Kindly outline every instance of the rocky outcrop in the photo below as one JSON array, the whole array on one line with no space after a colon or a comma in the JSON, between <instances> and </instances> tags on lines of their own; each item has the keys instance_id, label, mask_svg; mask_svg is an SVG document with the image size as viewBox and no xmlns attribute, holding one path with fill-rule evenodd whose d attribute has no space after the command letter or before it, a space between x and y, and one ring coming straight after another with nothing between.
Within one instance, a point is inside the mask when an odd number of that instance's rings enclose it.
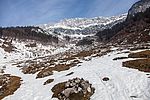
<instances>
[{"instance_id":1,"label":"rocky outcrop","mask_svg":"<svg viewBox=\"0 0 150 100\"><path fill-rule=\"evenodd\" d=\"M137 13L143 12L147 11L145 10L150 7L150 0L141 0L137 2L129 9L128 14L127 20L128 19L135 17Z\"/></svg>"},{"instance_id":2,"label":"rocky outcrop","mask_svg":"<svg viewBox=\"0 0 150 100\"><path fill-rule=\"evenodd\" d=\"M75 78L71 80L69 80L66 82L60 83L56 85L52 88L53 93L54 91L53 97L56 97L60 100L90 100L91 95L93 95L95 90L89 82L84 80L83 78L79 79L81 78Z\"/></svg>"}]
</instances>

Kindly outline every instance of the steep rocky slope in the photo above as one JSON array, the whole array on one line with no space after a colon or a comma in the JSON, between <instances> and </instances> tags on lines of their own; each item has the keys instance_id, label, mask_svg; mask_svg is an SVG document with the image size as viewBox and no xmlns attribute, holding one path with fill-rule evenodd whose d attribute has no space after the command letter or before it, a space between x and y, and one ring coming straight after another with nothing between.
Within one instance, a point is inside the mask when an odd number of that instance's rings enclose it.
<instances>
[{"instance_id":1,"label":"steep rocky slope","mask_svg":"<svg viewBox=\"0 0 150 100\"><path fill-rule=\"evenodd\" d=\"M128 13L127 19L123 22L112 27L112 28L101 31L97 33L97 37L98 36L100 41L109 42L109 43L118 44L129 44L142 43L146 43L150 41L150 10L149 6L150 2L149 0L141 0L133 5L130 9Z\"/></svg>"}]
</instances>

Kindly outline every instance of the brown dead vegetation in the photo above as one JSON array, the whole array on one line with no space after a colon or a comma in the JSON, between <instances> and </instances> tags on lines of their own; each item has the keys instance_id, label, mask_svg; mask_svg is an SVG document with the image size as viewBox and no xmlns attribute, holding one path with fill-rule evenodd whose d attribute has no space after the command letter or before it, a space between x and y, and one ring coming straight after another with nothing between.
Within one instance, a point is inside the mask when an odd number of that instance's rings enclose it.
<instances>
[{"instance_id":1,"label":"brown dead vegetation","mask_svg":"<svg viewBox=\"0 0 150 100\"><path fill-rule=\"evenodd\" d=\"M6 74L1 76L0 77L0 86L2 86L0 89L0 100L9 95L11 95L20 87L21 83L21 78L20 77L7 75Z\"/></svg>"},{"instance_id":2,"label":"brown dead vegetation","mask_svg":"<svg viewBox=\"0 0 150 100\"><path fill-rule=\"evenodd\" d=\"M49 84L55 80L53 79L47 79L49 80L45 81L43 85L45 85Z\"/></svg>"},{"instance_id":3,"label":"brown dead vegetation","mask_svg":"<svg viewBox=\"0 0 150 100\"><path fill-rule=\"evenodd\" d=\"M32 63L24 67L22 67L22 72L25 74L36 74L34 73L38 72L37 77L38 78L42 78L53 74L53 71L58 71L58 72L62 71L67 70L81 62L78 62L80 61L74 58L69 57L65 57L57 61L58 60L51 60L45 61L38 63L36 61L34 62L30 62ZM67 61L70 61L70 63L67 63ZM57 63L59 64L55 64L56 63ZM59 61L59 63L57 62Z\"/></svg>"},{"instance_id":4,"label":"brown dead vegetation","mask_svg":"<svg viewBox=\"0 0 150 100\"><path fill-rule=\"evenodd\" d=\"M85 57L90 56L93 54L99 53L101 51L94 49L87 51L82 51L74 55L72 55L72 57L76 57L81 58Z\"/></svg>"},{"instance_id":5,"label":"brown dead vegetation","mask_svg":"<svg viewBox=\"0 0 150 100\"><path fill-rule=\"evenodd\" d=\"M36 78L42 78L53 74L53 71L58 71L58 72L67 70L74 66L75 66L79 63L72 63L70 64L59 64L54 66L56 67L51 67L45 68L38 73Z\"/></svg>"},{"instance_id":6,"label":"brown dead vegetation","mask_svg":"<svg viewBox=\"0 0 150 100\"><path fill-rule=\"evenodd\" d=\"M10 52L8 53L12 52L15 47L12 45L12 40L8 41L7 38L0 47L4 49L5 52Z\"/></svg>"},{"instance_id":7,"label":"brown dead vegetation","mask_svg":"<svg viewBox=\"0 0 150 100\"><path fill-rule=\"evenodd\" d=\"M54 93L52 97L58 97L58 94L62 92L64 89L65 91L65 86L66 82L61 82L63 83L59 83L57 84L51 89L53 93Z\"/></svg>"},{"instance_id":8,"label":"brown dead vegetation","mask_svg":"<svg viewBox=\"0 0 150 100\"><path fill-rule=\"evenodd\" d=\"M25 66L20 66L20 64L17 65L20 67L22 67L22 72L25 74L33 74L37 73L36 79L37 78L42 78L48 76L53 75L53 72L56 71L60 72L63 71L68 70L72 67L76 66L77 64L81 63L80 60L80 59L84 60L88 61L86 60L91 60L91 57L103 56L104 55L112 51L108 48L102 48L102 49L98 47L97 48L93 48L89 50L85 51L81 51L77 52L76 51L72 52L68 52L57 54L52 56L48 56L44 58L38 58L43 60L39 62L38 61L37 59L33 59L33 61L26 61ZM87 57L90 56L90 58L84 58ZM100 51L103 50L102 52Z\"/></svg>"},{"instance_id":9,"label":"brown dead vegetation","mask_svg":"<svg viewBox=\"0 0 150 100\"><path fill-rule=\"evenodd\" d=\"M148 59L142 59L132 60L124 62L123 61L123 66L126 67L137 69L141 71L148 72L150 72L150 58L146 58Z\"/></svg>"},{"instance_id":10,"label":"brown dead vegetation","mask_svg":"<svg viewBox=\"0 0 150 100\"><path fill-rule=\"evenodd\" d=\"M141 59L131 60L129 61L123 62L123 66L126 67L137 69L141 71L148 72L150 72L150 50L147 50L143 51L134 53L130 53L128 56L128 57L133 58L143 58Z\"/></svg>"},{"instance_id":11,"label":"brown dead vegetation","mask_svg":"<svg viewBox=\"0 0 150 100\"><path fill-rule=\"evenodd\" d=\"M135 53L130 53L128 56L128 57L133 58L150 58L150 50L145 50L147 51L143 51Z\"/></svg>"},{"instance_id":12,"label":"brown dead vegetation","mask_svg":"<svg viewBox=\"0 0 150 100\"><path fill-rule=\"evenodd\" d=\"M40 66L37 64L31 64L30 66L24 67L22 68L22 72L25 74L34 74L39 71L41 70L42 66Z\"/></svg>"}]
</instances>

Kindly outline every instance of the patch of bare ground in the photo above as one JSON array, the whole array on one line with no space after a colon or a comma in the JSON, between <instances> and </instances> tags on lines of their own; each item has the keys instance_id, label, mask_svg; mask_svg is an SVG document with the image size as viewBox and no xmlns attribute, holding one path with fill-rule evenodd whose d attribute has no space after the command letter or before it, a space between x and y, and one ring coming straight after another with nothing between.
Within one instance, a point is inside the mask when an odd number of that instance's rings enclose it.
<instances>
[{"instance_id":1,"label":"patch of bare ground","mask_svg":"<svg viewBox=\"0 0 150 100\"><path fill-rule=\"evenodd\" d=\"M73 67L80 63L80 61L76 59L80 59L85 57L90 56L93 54L97 54L101 51L91 50L89 51L82 51L74 55L72 55L62 58L61 61L65 64L58 64L53 67L46 67L39 71L39 73L38 73L36 78L42 78L53 74L53 71L59 71L57 72L68 70L72 67ZM101 55L101 56L106 54L111 51L107 50L106 51L101 53ZM71 63L67 64L66 63L67 61L71 61ZM99 56L100 56L100 55L96 55Z\"/></svg>"},{"instance_id":2,"label":"patch of bare ground","mask_svg":"<svg viewBox=\"0 0 150 100\"><path fill-rule=\"evenodd\" d=\"M21 83L21 78L16 76L11 76L7 74L3 74L5 75L1 75L0 78L0 87L1 85L0 92L0 100L9 95L11 95L20 87Z\"/></svg>"},{"instance_id":3,"label":"patch of bare ground","mask_svg":"<svg viewBox=\"0 0 150 100\"><path fill-rule=\"evenodd\" d=\"M37 71L38 73L36 78L42 78L53 74L53 71L58 71L58 72L70 69L71 67L75 66L79 63L81 62L75 58L69 57L64 57L64 58L57 60L50 60L37 63L38 62L31 62L29 65L22 67L22 72L25 74L35 74ZM70 61L69 62L69 63L66 62Z\"/></svg>"},{"instance_id":4,"label":"patch of bare ground","mask_svg":"<svg viewBox=\"0 0 150 100\"><path fill-rule=\"evenodd\" d=\"M71 68L72 67L76 66L78 63L72 63L68 64L60 64L56 65L53 67L51 67L45 68L38 73L36 78L42 78L53 74L53 71L58 71L58 72L67 70Z\"/></svg>"},{"instance_id":5,"label":"patch of bare ground","mask_svg":"<svg viewBox=\"0 0 150 100\"><path fill-rule=\"evenodd\" d=\"M39 61L36 59L28 61L27 60L24 64L18 63L18 65L16 66L21 67L23 73L26 74L33 74L37 73L36 79L37 78L42 78L48 76L53 75L53 71L57 71L59 72L63 71L68 70L73 67L80 63L80 59L88 61L89 60L91 60L91 57L103 56L104 55L112 51L108 48L104 48L96 47L98 48L93 48L86 51L84 50L85 51L80 51L76 52L78 51L73 52L71 51L67 51L67 52L54 55L50 56L46 56L45 58L40 58L40 61ZM86 57L88 58L85 58Z\"/></svg>"},{"instance_id":6,"label":"patch of bare ground","mask_svg":"<svg viewBox=\"0 0 150 100\"><path fill-rule=\"evenodd\" d=\"M92 84L91 84L87 81L81 78L82 79L78 78L74 78L74 79L66 81L66 82L59 83L57 84L51 89L54 94L53 94L52 98L58 98L60 100L90 100L90 97L93 95L95 90L92 86Z\"/></svg>"},{"instance_id":7,"label":"patch of bare ground","mask_svg":"<svg viewBox=\"0 0 150 100\"><path fill-rule=\"evenodd\" d=\"M134 53L130 53L128 56L128 58L141 58L139 59L126 61L122 63L123 67L134 68L134 69L138 69L139 71L150 72L150 50L147 50L143 51Z\"/></svg>"},{"instance_id":8,"label":"patch of bare ground","mask_svg":"<svg viewBox=\"0 0 150 100\"><path fill-rule=\"evenodd\" d=\"M45 81L43 85L45 85L49 84L55 80L53 79L49 79Z\"/></svg>"},{"instance_id":9,"label":"patch of bare ground","mask_svg":"<svg viewBox=\"0 0 150 100\"><path fill-rule=\"evenodd\" d=\"M124 62L123 63L123 67L127 67L137 69L141 71L148 72L150 72L150 58L146 58L148 59L142 59L132 60Z\"/></svg>"},{"instance_id":10,"label":"patch of bare ground","mask_svg":"<svg viewBox=\"0 0 150 100\"><path fill-rule=\"evenodd\" d=\"M12 40L8 41L7 38L2 44L0 47L4 49L4 51L9 52L9 53L13 51L15 47L12 45Z\"/></svg>"},{"instance_id":11,"label":"patch of bare ground","mask_svg":"<svg viewBox=\"0 0 150 100\"><path fill-rule=\"evenodd\" d=\"M143 51L135 53L130 53L128 56L128 57L133 58L150 58L150 50L146 50L144 51Z\"/></svg>"},{"instance_id":12,"label":"patch of bare ground","mask_svg":"<svg viewBox=\"0 0 150 100\"><path fill-rule=\"evenodd\" d=\"M26 63L31 63L27 66L23 66L25 67L19 66L19 63L17 67L22 67L22 72L25 74L34 74L39 71L43 69L44 68L46 68L50 66L55 65L55 63L54 65L55 60L48 60L50 61L42 62L39 63L32 61Z\"/></svg>"},{"instance_id":13,"label":"patch of bare ground","mask_svg":"<svg viewBox=\"0 0 150 100\"><path fill-rule=\"evenodd\" d=\"M37 64L32 65L34 64L31 65L27 67L23 67L22 70L22 72L25 74L34 74L39 71L41 70L39 69L43 68Z\"/></svg>"}]
</instances>

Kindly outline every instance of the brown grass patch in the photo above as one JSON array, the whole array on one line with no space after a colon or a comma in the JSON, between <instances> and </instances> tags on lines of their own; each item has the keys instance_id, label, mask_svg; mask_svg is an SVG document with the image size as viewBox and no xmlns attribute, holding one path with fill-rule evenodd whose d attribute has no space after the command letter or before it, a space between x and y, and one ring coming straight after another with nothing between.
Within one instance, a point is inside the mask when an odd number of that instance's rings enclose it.
<instances>
[{"instance_id":1,"label":"brown grass patch","mask_svg":"<svg viewBox=\"0 0 150 100\"><path fill-rule=\"evenodd\" d=\"M45 85L49 84L55 80L53 79L47 79L49 80L45 81L43 85Z\"/></svg>"},{"instance_id":2,"label":"brown grass patch","mask_svg":"<svg viewBox=\"0 0 150 100\"><path fill-rule=\"evenodd\" d=\"M37 62L36 59L33 61L25 62L30 65L25 66L22 66L22 72L25 74L35 74L37 71L38 73L36 77L37 78L42 78L53 74L53 71L59 71L57 72L68 70L72 67L76 66L77 64L81 63L79 59L85 60L89 60L92 58L87 59L83 59L88 56L92 56L94 54L100 54L95 56L101 56L106 54L111 51L109 50L111 49L107 49L109 48L103 50L103 52L101 52L101 50L97 48L94 48L87 51L72 52L74 53L67 52L62 54L57 54L53 56L45 58L42 62ZM67 63L70 62L70 64ZM19 67L21 67L20 65Z\"/></svg>"},{"instance_id":3,"label":"brown grass patch","mask_svg":"<svg viewBox=\"0 0 150 100\"><path fill-rule=\"evenodd\" d=\"M128 57L133 58L150 58L150 50L145 50L147 51L136 52L138 53L132 53L128 55Z\"/></svg>"},{"instance_id":4,"label":"brown grass patch","mask_svg":"<svg viewBox=\"0 0 150 100\"><path fill-rule=\"evenodd\" d=\"M58 71L58 72L67 70L74 66L75 66L79 63L72 63L70 64L59 64L54 66L56 67L51 67L45 68L38 73L36 78L42 78L53 74L53 71Z\"/></svg>"},{"instance_id":5,"label":"brown grass patch","mask_svg":"<svg viewBox=\"0 0 150 100\"><path fill-rule=\"evenodd\" d=\"M59 92L60 94L65 88L65 86L66 82L61 82L63 83L59 83L57 84L51 89L53 93L54 93L52 97L58 97L59 96Z\"/></svg>"},{"instance_id":6,"label":"brown grass patch","mask_svg":"<svg viewBox=\"0 0 150 100\"><path fill-rule=\"evenodd\" d=\"M25 74L34 74L39 71L40 71L42 66L40 66L37 64L30 64L32 65L28 66L22 68L22 72Z\"/></svg>"},{"instance_id":7,"label":"brown grass patch","mask_svg":"<svg viewBox=\"0 0 150 100\"><path fill-rule=\"evenodd\" d=\"M1 86L0 91L0 100L9 95L11 95L20 87L21 83L20 84L21 78L20 77L14 76L9 76L7 75L5 76L5 75L1 77L3 77L2 80L0 80L2 88ZM3 80L5 81L2 81Z\"/></svg>"},{"instance_id":8,"label":"brown grass patch","mask_svg":"<svg viewBox=\"0 0 150 100\"><path fill-rule=\"evenodd\" d=\"M146 59L142 59L132 60L124 62L123 61L123 66L126 67L137 69L141 71L148 72L150 72L150 58Z\"/></svg>"},{"instance_id":9,"label":"brown grass patch","mask_svg":"<svg viewBox=\"0 0 150 100\"><path fill-rule=\"evenodd\" d=\"M96 53L96 51L92 50L88 51L82 51L72 56L73 57L78 57L79 58L84 57L91 56L91 55Z\"/></svg>"},{"instance_id":10,"label":"brown grass patch","mask_svg":"<svg viewBox=\"0 0 150 100\"><path fill-rule=\"evenodd\" d=\"M15 47L12 45L12 41L7 42L9 41L4 41L2 45L1 44L1 48L5 49L3 50L10 53L11 52L12 52Z\"/></svg>"}]
</instances>

